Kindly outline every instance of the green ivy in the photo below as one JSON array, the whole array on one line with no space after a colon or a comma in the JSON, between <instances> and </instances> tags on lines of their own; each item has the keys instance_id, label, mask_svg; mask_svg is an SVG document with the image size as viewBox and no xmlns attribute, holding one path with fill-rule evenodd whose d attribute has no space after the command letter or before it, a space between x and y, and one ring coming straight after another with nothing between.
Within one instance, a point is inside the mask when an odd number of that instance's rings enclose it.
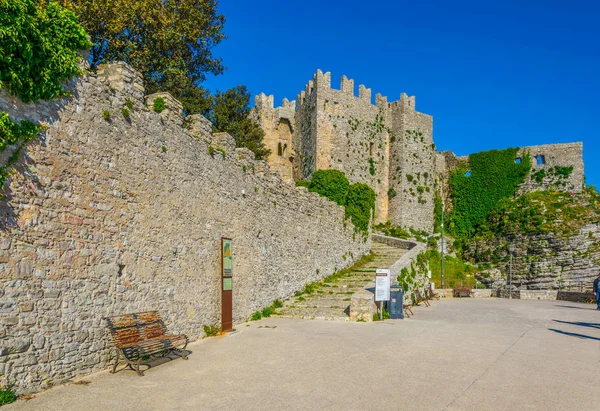
<instances>
[{"instance_id":1,"label":"green ivy","mask_svg":"<svg viewBox=\"0 0 600 411\"><path fill-rule=\"evenodd\" d=\"M375 167L375 163L373 158L369 158L369 171L371 175L375 175L376 168Z\"/></svg>"},{"instance_id":2,"label":"green ivy","mask_svg":"<svg viewBox=\"0 0 600 411\"><path fill-rule=\"evenodd\" d=\"M345 212L346 218L350 218L357 230L367 233L371 216L375 209L376 194L372 188L365 184L359 183L351 185L349 188L345 206Z\"/></svg>"},{"instance_id":3,"label":"green ivy","mask_svg":"<svg viewBox=\"0 0 600 411\"><path fill-rule=\"evenodd\" d=\"M531 168L531 157L527 154L523 155L520 163L514 162L519 148L511 148L503 150L493 150L470 155L468 163L458 167L453 173L449 180L451 188L451 194L454 206L449 218L449 231L456 237L460 238L469 237L475 234L478 225L481 224L502 199L512 197L528 175Z\"/></svg>"},{"instance_id":4,"label":"green ivy","mask_svg":"<svg viewBox=\"0 0 600 411\"><path fill-rule=\"evenodd\" d=\"M62 82L80 73L78 63L82 60L77 51L91 47L84 29L77 22L73 13L54 2L49 2L47 5L35 0L0 0L0 88L5 88L26 103L49 99L66 95L62 88Z\"/></svg>"}]
</instances>

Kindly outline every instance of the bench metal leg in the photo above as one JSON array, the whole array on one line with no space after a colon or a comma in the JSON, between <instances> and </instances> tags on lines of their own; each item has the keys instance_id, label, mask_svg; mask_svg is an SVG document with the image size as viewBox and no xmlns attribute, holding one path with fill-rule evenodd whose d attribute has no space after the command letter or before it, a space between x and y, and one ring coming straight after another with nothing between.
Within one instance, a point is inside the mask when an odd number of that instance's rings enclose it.
<instances>
[{"instance_id":1,"label":"bench metal leg","mask_svg":"<svg viewBox=\"0 0 600 411\"><path fill-rule=\"evenodd\" d=\"M116 357L115 362L111 371L109 372L113 373L116 373L116 369L118 365L120 357L120 350L117 349L116 352Z\"/></svg>"},{"instance_id":2,"label":"bench metal leg","mask_svg":"<svg viewBox=\"0 0 600 411\"><path fill-rule=\"evenodd\" d=\"M142 372L140 369L140 364L142 360L141 357L135 364L135 369L136 373L140 376L144 376L143 370Z\"/></svg>"}]
</instances>

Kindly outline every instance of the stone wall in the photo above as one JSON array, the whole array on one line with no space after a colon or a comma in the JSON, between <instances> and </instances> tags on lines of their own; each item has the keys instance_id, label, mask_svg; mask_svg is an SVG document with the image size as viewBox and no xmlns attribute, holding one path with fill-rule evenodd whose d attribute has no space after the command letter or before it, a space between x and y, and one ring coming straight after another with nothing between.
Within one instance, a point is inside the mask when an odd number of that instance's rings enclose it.
<instances>
[{"instance_id":1,"label":"stone wall","mask_svg":"<svg viewBox=\"0 0 600 411\"><path fill-rule=\"evenodd\" d=\"M7 110L13 119L44 120L50 127L26 149L20 162L5 188L0 210L0 385L12 382L21 393L105 368L113 353L103 316L146 310L159 310L172 333L186 333L193 339L203 336L202 326L220 322L220 237L233 238L234 283L233 316L238 323L277 298L287 298L307 282L315 281L347 265L370 250L370 241L354 235L353 224L344 220L344 209L316 194L283 182L277 173L271 173L265 161L255 161L248 149L235 149L233 139L225 134L209 135L206 119L196 116L185 122L175 104L159 114L146 107L140 76L124 64L108 65L70 85L74 98L27 106L0 95L0 110ZM128 120L120 113L128 98L135 105ZM221 150L209 154L209 144ZM110 112L110 120L103 119L103 110Z\"/></svg>"}]
</instances>

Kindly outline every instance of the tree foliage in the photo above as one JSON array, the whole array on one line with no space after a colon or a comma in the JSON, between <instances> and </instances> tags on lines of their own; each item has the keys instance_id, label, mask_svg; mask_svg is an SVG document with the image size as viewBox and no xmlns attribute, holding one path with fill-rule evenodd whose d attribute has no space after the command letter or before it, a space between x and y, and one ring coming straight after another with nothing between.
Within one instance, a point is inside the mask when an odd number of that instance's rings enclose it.
<instances>
[{"instance_id":1,"label":"tree foliage","mask_svg":"<svg viewBox=\"0 0 600 411\"><path fill-rule=\"evenodd\" d=\"M90 47L85 30L77 22L73 13L54 2L47 3L35 0L0 0L0 88L4 87L11 93L25 102L36 102L41 99L49 99L64 95L61 83L79 73L78 65L81 59L77 51Z\"/></svg>"},{"instance_id":2,"label":"tree foliage","mask_svg":"<svg viewBox=\"0 0 600 411\"><path fill-rule=\"evenodd\" d=\"M266 159L270 153L270 150L266 149L263 142L264 136L264 132L258 123L249 117L250 111L250 94L245 86L241 85L223 92L219 91L214 95L212 106L207 116L212 122L215 130L221 132L227 132L234 137L237 147L246 147L255 153L258 159Z\"/></svg>"},{"instance_id":3,"label":"tree foliage","mask_svg":"<svg viewBox=\"0 0 600 411\"><path fill-rule=\"evenodd\" d=\"M451 194L454 206L449 218L449 231L456 237L460 238L469 237L475 234L477 228L486 218L502 199L512 197L516 192L519 186L523 183L531 168L531 160L529 155L524 155L520 163L514 162L519 148L511 148L503 150L493 150L469 155L469 163L457 168L450 178Z\"/></svg>"},{"instance_id":4,"label":"tree foliage","mask_svg":"<svg viewBox=\"0 0 600 411\"><path fill-rule=\"evenodd\" d=\"M212 50L226 36L222 33L225 17L217 12L218 0L60 0L63 5L73 10L90 35L94 44L91 50L90 62L93 68L102 63L118 60L126 62L143 74L146 89L150 93L158 91L169 91L177 98L190 93L205 79L207 73L217 75L223 72L222 60L213 56Z\"/></svg>"}]
</instances>

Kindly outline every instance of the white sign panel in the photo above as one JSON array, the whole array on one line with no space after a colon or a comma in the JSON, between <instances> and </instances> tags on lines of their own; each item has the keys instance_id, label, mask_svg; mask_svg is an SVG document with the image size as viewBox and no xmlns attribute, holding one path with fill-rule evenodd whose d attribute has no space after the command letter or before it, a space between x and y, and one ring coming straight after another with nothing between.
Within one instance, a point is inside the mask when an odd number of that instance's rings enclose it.
<instances>
[{"instance_id":1,"label":"white sign panel","mask_svg":"<svg viewBox=\"0 0 600 411\"><path fill-rule=\"evenodd\" d=\"M389 269L376 269L376 280L375 301L390 301L390 292L391 278Z\"/></svg>"}]
</instances>

